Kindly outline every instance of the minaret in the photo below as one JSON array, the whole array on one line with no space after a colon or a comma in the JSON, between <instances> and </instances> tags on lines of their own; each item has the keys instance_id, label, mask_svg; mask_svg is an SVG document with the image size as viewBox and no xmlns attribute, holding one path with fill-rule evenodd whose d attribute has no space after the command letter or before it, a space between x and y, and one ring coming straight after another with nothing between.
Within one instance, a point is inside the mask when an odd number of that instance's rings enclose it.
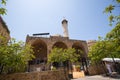
<instances>
[{"instance_id":1,"label":"minaret","mask_svg":"<svg viewBox=\"0 0 120 80\"><path fill-rule=\"evenodd\" d=\"M68 30L68 21L65 19L64 18L62 22L63 32L63 36L65 37L69 37Z\"/></svg>"}]
</instances>

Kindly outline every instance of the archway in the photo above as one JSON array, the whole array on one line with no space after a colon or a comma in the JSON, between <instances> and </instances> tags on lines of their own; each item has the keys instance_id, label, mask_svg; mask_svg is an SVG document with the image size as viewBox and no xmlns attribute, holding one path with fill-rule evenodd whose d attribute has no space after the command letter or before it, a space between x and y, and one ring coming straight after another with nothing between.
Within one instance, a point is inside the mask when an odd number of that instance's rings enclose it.
<instances>
[{"instance_id":1,"label":"archway","mask_svg":"<svg viewBox=\"0 0 120 80\"><path fill-rule=\"evenodd\" d=\"M53 46L52 48L56 48L54 47L58 48L67 49L67 45L65 43L61 42L56 42Z\"/></svg>"},{"instance_id":2,"label":"archway","mask_svg":"<svg viewBox=\"0 0 120 80\"><path fill-rule=\"evenodd\" d=\"M76 50L76 54L79 54L81 56L79 57L84 57L84 47L79 44L81 43L77 42L73 44L72 47L73 48Z\"/></svg>"},{"instance_id":3,"label":"archway","mask_svg":"<svg viewBox=\"0 0 120 80\"><path fill-rule=\"evenodd\" d=\"M61 42L55 42L57 43L53 44L52 49L57 48L67 49L67 45L65 43ZM64 63L63 62L59 63L57 62L53 62L55 63L51 64L57 68L59 68L59 67L64 65Z\"/></svg>"},{"instance_id":4,"label":"archway","mask_svg":"<svg viewBox=\"0 0 120 80\"><path fill-rule=\"evenodd\" d=\"M37 40L35 41L34 41L32 45L34 53L35 59L32 60L32 63L35 64L39 64L47 61L47 46L45 42L41 40Z\"/></svg>"},{"instance_id":5,"label":"archway","mask_svg":"<svg viewBox=\"0 0 120 80\"><path fill-rule=\"evenodd\" d=\"M76 42L72 45L72 49L73 47L76 51L76 54L79 54L80 56L78 60L79 63L75 65L80 65L80 69L85 71L86 74L88 74L87 67L87 61L85 55L85 51L84 46L81 46L83 45L79 43L81 42Z\"/></svg>"}]
</instances>

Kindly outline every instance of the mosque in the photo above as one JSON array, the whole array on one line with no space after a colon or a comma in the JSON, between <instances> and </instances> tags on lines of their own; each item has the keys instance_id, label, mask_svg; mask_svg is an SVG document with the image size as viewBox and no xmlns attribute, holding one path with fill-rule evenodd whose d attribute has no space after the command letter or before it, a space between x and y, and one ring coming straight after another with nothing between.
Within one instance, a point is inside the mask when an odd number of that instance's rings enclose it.
<instances>
[{"instance_id":1,"label":"mosque","mask_svg":"<svg viewBox=\"0 0 120 80\"><path fill-rule=\"evenodd\" d=\"M29 70L32 71L38 70L39 68L46 64L47 60L48 53L49 55L51 51L54 47L66 49L69 48L75 48L76 52L76 54L80 54L81 56L79 60L80 60L80 63L84 71L87 67L87 57L88 51L87 42L83 40L81 40L69 39L68 26L68 21L65 19L63 19L61 23L63 28L63 37L62 35L58 35L46 37L44 37L42 36L49 35L49 33L44 33L34 34L31 36L27 35L26 39L26 43L28 43L32 45L35 57L35 59L33 59L33 60L29 62ZM83 54L79 53L81 52L77 50L82 50L83 52ZM44 68L48 69L47 67Z\"/></svg>"},{"instance_id":2,"label":"mosque","mask_svg":"<svg viewBox=\"0 0 120 80\"><path fill-rule=\"evenodd\" d=\"M35 57L34 59L28 62L29 63L27 68L29 72L30 71L42 71L43 69L42 70L43 66L45 71L46 70L50 70L50 65L47 65L47 62L48 54L50 54L52 49L55 47L60 48L66 49L70 48L74 48L76 50L76 54L79 54L80 56L78 60L79 63L78 64L80 65L80 69L84 70L85 74L87 71L88 73L93 71L89 71L89 60L87 56L88 56L88 52L90 48L90 46L91 46L96 43L96 40L88 40L90 41L80 40L71 39L69 38L68 27L68 21L65 19L63 19L61 23L62 25L63 31L63 35L56 35L52 36L48 33L43 33L33 34L32 36L28 35L27 35L26 39L26 43L29 43L33 48L34 53ZM6 37L7 41L9 41L11 37L10 36L10 32L6 24L0 15L0 36L2 36ZM0 40L0 43L2 43L2 40ZM97 69L98 71L98 66ZM79 51L80 49L81 51ZM80 52L82 51L82 53ZM59 64L58 65L59 67Z\"/></svg>"}]
</instances>

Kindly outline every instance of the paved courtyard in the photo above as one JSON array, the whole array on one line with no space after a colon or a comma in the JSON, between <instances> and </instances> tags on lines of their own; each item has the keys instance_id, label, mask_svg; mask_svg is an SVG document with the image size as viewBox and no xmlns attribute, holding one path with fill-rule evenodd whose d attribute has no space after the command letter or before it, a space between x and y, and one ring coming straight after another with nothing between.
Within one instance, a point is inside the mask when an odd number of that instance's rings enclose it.
<instances>
[{"instance_id":1,"label":"paved courtyard","mask_svg":"<svg viewBox=\"0 0 120 80\"><path fill-rule=\"evenodd\" d=\"M86 76L82 78L76 79L70 79L73 80L120 80L120 78L117 78L117 79L109 77L105 77L100 75L96 75L94 76Z\"/></svg>"}]
</instances>

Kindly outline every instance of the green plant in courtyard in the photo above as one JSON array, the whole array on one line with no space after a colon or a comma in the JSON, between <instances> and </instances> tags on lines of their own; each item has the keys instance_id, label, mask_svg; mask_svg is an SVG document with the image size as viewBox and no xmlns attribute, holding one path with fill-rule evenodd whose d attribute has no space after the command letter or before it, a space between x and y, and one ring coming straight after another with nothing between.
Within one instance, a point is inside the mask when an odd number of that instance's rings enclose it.
<instances>
[{"instance_id":1,"label":"green plant in courtyard","mask_svg":"<svg viewBox=\"0 0 120 80\"><path fill-rule=\"evenodd\" d=\"M15 41L15 39L11 39L8 43L9 44L5 43L7 44L2 44L1 42L0 47L0 73L11 73L20 72L24 72L27 66L29 59L30 61L33 57L34 59L33 52L33 51L30 45L26 44L25 46L24 43L20 41L18 42Z\"/></svg>"},{"instance_id":2,"label":"green plant in courtyard","mask_svg":"<svg viewBox=\"0 0 120 80\"><path fill-rule=\"evenodd\" d=\"M79 60L77 59L81 56L80 55L75 53L75 49L71 48L65 49L59 48L55 48L53 49L52 49L50 54L48 56L48 63L58 62L58 63L66 61L74 62Z\"/></svg>"},{"instance_id":3,"label":"green plant in courtyard","mask_svg":"<svg viewBox=\"0 0 120 80\"><path fill-rule=\"evenodd\" d=\"M63 49L61 48L57 49L59 48L56 48L52 49L50 54L48 56L48 63L58 62L65 61L65 60L62 54L63 53Z\"/></svg>"},{"instance_id":4,"label":"green plant in courtyard","mask_svg":"<svg viewBox=\"0 0 120 80\"><path fill-rule=\"evenodd\" d=\"M89 54L88 55L92 62L95 63L101 62L102 59L106 57L111 57L112 54L110 53L114 51L112 47L113 47L110 41L104 40L98 40L94 45L90 47Z\"/></svg>"},{"instance_id":5,"label":"green plant in courtyard","mask_svg":"<svg viewBox=\"0 0 120 80\"><path fill-rule=\"evenodd\" d=\"M106 7L104 11L106 13L110 15L108 19L109 19L110 25L110 26L114 26L114 27L111 31L107 33L106 37L104 39L100 39L95 43L97 44L94 44L91 48L89 52L89 56L91 59L91 61L96 63L101 61L103 58L107 57L116 58L120 58L120 14L114 14L114 11L120 10L120 0L113 0L113 3Z\"/></svg>"},{"instance_id":6,"label":"green plant in courtyard","mask_svg":"<svg viewBox=\"0 0 120 80\"><path fill-rule=\"evenodd\" d=\"M110 48L109 50L111 51L108 52L111 53L111 57L115 58L113 57L120 58L120 13L116 14L113 12L118 10L119 12L120 8L120 0L114 0L112 4L111 4L107 7L105 8L105 12L110 15L109 17L110 25L115 27L111 30L111 31L107 33L106 38L107 42L108 40L110 45L111 44L110 46L107 47ZM112 52L111 50L110 49L112 49ZM109 47L111 46L111 48Z\"/></svg>"},{"instance_id":7,"label":"green plant in courtyard","mask_svg":"<svg viewBox=\"0 0 120 80\"><path fill-rule=\"evenodd\" d=\"M80 65L75 65L76 68L80 69Z\"/></svg>"}]
</instances>

